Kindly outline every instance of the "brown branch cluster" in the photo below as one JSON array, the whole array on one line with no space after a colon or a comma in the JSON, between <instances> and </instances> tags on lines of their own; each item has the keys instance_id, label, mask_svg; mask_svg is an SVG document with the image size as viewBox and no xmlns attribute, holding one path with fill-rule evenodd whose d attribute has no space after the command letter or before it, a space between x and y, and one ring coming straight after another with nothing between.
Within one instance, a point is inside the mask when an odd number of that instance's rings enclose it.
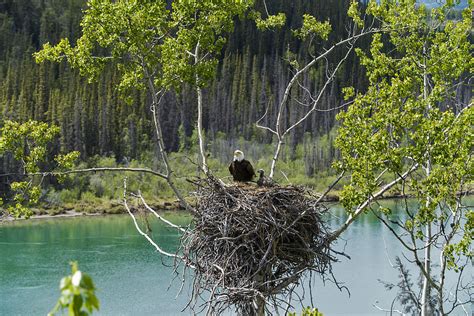
<instances>
[{"instance_id":1,"label":"brown branch cluster","mask_svg":"<svg viewBox=\"0 0 474 316\"><path fill-rule=\"evenodd\" d=\"M317 203L317 198L304 188L292 186L258 187L253 184L224 186L212 177L199 181L197 193L197 205L194 216L193 228L186 232L181 243L183 258L190 265L194 266L193 302L197 302L199 297L205 297L209 314L217 314L230 307L239 314L252 315L261 315L262 306L278 308L278 297L291 294L287 292L298 284L303 274L309 270L323 276L331 273L331 263L336 260L330 247L331 242L329 230L322 217L327 207Z\"/></svg>"}]
</instances>

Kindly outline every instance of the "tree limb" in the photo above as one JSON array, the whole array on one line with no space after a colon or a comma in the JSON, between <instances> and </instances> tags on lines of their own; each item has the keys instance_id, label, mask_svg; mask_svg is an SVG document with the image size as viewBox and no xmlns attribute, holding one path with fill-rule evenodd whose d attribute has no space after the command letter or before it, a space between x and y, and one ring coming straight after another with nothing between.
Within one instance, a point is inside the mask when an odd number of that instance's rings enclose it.
<instances>
[{"instance_id":1,"label":"tree limb","mask_svg":"<svg viewBox=\"0 0 474 316\"><path fill-rule=\"evenodd\" d=\"M334 240L338 238L350 225L373 201L379 197L388 190L398 183L403 180L409 175L413 172L420 166L417 162L403 174L396 179L386 185L373 195L372 195L365 201L357 207L357 209L352 213L350 215L344 224L339 228L332 233L331 239Z\"/></svg>"}]
</instances>

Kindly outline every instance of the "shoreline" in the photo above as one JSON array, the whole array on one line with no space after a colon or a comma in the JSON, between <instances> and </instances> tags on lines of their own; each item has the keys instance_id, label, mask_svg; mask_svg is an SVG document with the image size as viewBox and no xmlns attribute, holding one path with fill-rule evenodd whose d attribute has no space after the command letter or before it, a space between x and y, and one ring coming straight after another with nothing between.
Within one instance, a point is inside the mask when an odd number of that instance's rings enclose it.
<instances>
[{"instance_id":1,"label":"shoreline","mask_svg":"<svg viewBox=\"0 0 474 316\"><path fill-rule=\"evenodd\" d=\"M95 206L88 205L85 206L83 202L79 201L76 204L79 208L75 208L68 205L53 208L47 207L33 209L34 214L27 219L44 219L65 218L69 218L85 216L100 216L123 215L127 213L123 205L119 203L114 203L113 211L97 207L98 212L91 212L91 208ZM151 207L158 212L163 212L167 211L176 212L180 212L185 211L179 204L178 200L170 200L154 203L150 203ZM377 200L385 200L409 198L414 198L414 195L408 194L404 195L396 193L382 196ZM340 196L337 194L329 194L321 201L327 203L340 202ZM4 222L10 222L20 220L27 220L24 218L18 218L8 215L9 216L0 217L0 225ZM474 195L474 191L471 190L459 193L459 195L464 195L469 196ZM132 207L132 212L136 211L135 207Z\"/></svg>"},{"instance_id":2,"label":"shoreline","mask_svg":"<svg viewBox=\"0 0 474 316\"><path fill-rule=\"evenodd\" d=\"M8 216L0 218L0 225L4 222L22 221L26 220L35 219L40 219L38 220L44 219L67 218L69 218L87 216L89 217L98 216L123 215L125 213L88 213L84 212L72 211L68 210L63 213L53 214L35 214L28 218L29 219L21 218L17 218L10 216Z\"/></svg>"},{"instance_id":3,"label":"shoreline","mask_svg":"<svg viewBox=\"0 0 474 316\"><path fill-rule=\"evenodd\" d=\"M73 207L68 204L63 206L47 207L38 207L32 208L33 213L34 214L27 219L44 219L65 218L69 218L85 216L100 216L123 215L127 214L126 210L123 204L113 202L111 208L104 208L103 205L85 204L79 201L75 204L78 207ZM170 201L150 203L151 207L158 212L164 212L168 211L175 212L182 212L184 209L180 207L178 202L170 199ZM4 222L10 222L20 220L28 220L24 218L16 218L10 215L5 216L0 216L0 225ZM137 210L132 205L131 209L134 214ZM106 201L110 203L112 201ZM95 209L97 211L91 211Z\"/></svg>"}]
</instances>

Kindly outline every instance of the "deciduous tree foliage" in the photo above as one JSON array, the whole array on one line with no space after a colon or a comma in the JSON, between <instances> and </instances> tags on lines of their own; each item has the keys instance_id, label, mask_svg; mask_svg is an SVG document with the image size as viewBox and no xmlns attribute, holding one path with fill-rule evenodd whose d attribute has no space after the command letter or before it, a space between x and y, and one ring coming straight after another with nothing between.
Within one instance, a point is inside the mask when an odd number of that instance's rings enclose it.
<instances>
[{"instance_id":1,"label":"deciduous tree foliage","mask_svg":"<svg viewBox=\"0 0 474 316\"><path fill-rule=\"evenodd\" d=\"M59 62L65 59L72 67L77 69L92 82L104 71L106 64L110 62L119 73L119 86L125 97L132 101L131 97L134 89L142 90L146 89L151 99L151 110L157 146L164 165L164 174L166 180L184 206L189 207L174 184L173 175L168 159L161 121L160 109L166 92L171 88L178 89L184 84L188 84L196 88L198 113L197 120L197 128L203 171L207 172L206 157L204 151L202 89L214 76L218 60L216 56L222 48L225 33L232 30L235 17L243 14L253 3L249 1L173 1L170 8L166 1L115 1L92 0L87 3L87 8L81 23L82 35L72 46L68 39L63 39L54 47L47 43L35 56L37 62L51 61Z\"/></svg>"},{"instance_id":2,"label":"deciduous tree foliage","mask_svg":"<svg viewBox=\"0 0 474 316\"><path fill-rule=\"evenodd\" d=\"M361 62L366 68L370 84L366 92L356 92L354 102L347 111L339 114L342 124L335 144L341 151L341 160L336 164L336 168L350 173L350 184L345 187L342 194L342 202L348 211L352 212L369 199L385 184L380 180L382 174L396 178L409 170L406 176L401 179L398 189L404 193L411 191L420 203L417 212L407 211L406 219L398 219L389 209L379 208L388 217L384 222L403 228L409 238L400 238L417 264L424 279L423 296L420 303L420 310L424 316L434 312L429 303L430 289L436 289L437 309L445 314L449 296L444 281L446 267L458 269L466 265L466 259L472 259L473 211L463 205L458 194L463 191L464 185L472 181L473 172L472 151L472 122L474 115L472 100L465 104L459 96L459 87L471 79L474 62L472 55L472 45L469 40L472 24L471 9L464 10L461 20L448 20L447 16L452 7L452 1L441 7L428 12L412 0L394 1L385 0L378 5L373 1L368 4L367 12L393 31L384 35L378 34L373 37L369 52L358 51ZM434 271L430 250L435 247L440 248L441 254L438 271ZM355 89L346 89L347 97L352 97Z\"/></svg>"},{"instance_id":3,"label":"deciduous tree foliage","mask_svg":"<svg viewBox=\"0 0 474 316\"><path fill-rule=\"evenodd\" d=\"M12 155L14 159L19 161L18 170L12 177L17 180L10 182L11 189L13 192L13 202L7 206L7 211L12 215L16 217L30 217L32 213L28 206L33 205L38 202L41 195L41 186L44 176L40 173L49 168L71 168L73 161L78 158L79 152L71 152L65 155L58 154L54 157L55 161L51 164L46 164L48 148L51 148L51 143L57 135L59 131L58 126L51 126L46 123L34 121L29 121L25 123L6 121L0 131L0 156L7 155Z\"/></svg>"},{"instance_id":4,"label":"deciduous tree foliage","mask_svg":"<svg viewBox=\"0 0 474 316\"><path fill-rule=\"evenodd\" d=\"M205 85L215 74L215 70L218 60L216 56L222 48L225 41L224 35L233 29L233 18L244 13L253 4L249 1L173 1L170 9L165 1L108 1L92 0L87 3L87 8L81 23L82 35L73 46L68 39L62 39L57 45L45 44L40 52L34 54L38 63L48 59L58 62L65 58L72 67L80 70L82 74L93 80L103 71L106 63L112 60L121 74L120 86L123 91L132 88L144 88L148 78L152 78L158 88L180 88L183 83ZM195 48L199 43L200 57L196 62L194 58ZM196 82L196 74L199 74L200 82Z\"/></svg>"}]
</instances>

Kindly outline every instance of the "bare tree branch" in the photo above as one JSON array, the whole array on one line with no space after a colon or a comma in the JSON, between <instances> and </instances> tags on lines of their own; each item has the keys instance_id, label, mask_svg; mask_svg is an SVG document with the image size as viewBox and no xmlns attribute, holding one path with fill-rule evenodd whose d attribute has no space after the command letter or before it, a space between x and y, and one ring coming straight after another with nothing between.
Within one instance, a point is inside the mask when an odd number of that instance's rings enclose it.
<instances>
[{"instance_id":1,"label":"bare tree branch","mask_svg":"<svg viewBox=\"0 0 474 316\"><path fill-rule=\"evenodd\" d=\"M175 228L180 231L184 233L186 232L186 229L184 229L181 227L167 220L161 216L153 209L148 205L142 195L139 193L136 197L140 198L140 199L147 210L148 210L152 213L160 220L171 227Z\"/></svg>"},{"instance_id":2,"label":"bare tree branch","mask_svg":"<svg viewBox=\"0 0 474 316\"><path fill-rule=\"evenodd\" d=\"M138 232L147 239L150 244L153 245L158 252L168 257L183 260L183 257L165 251L154 242L152 238L141 229L134 215L130 209L128 205L126 197L127 195L127 181L128 180L124 179L124 189L123 198L124 196L123 202L125 207L127 211L131 217Z\"/></svg>"},{"instance_id":3,"label":"bare tree branch","mask_svg":"<svg viewBox=\"0 0 474 316\"><path fill-rule=\"evenodd\" d=\"M413 172L419 167L418 162L410 167L407 171L397 178L383 187L375 194L367 198L367 200L360 204L355 211L351 213L345 223L339 228L332 233L332 240L337 239L349 226L373 201L383 195L385 192L404 179Z\"/></svg>"}]
</instances>

